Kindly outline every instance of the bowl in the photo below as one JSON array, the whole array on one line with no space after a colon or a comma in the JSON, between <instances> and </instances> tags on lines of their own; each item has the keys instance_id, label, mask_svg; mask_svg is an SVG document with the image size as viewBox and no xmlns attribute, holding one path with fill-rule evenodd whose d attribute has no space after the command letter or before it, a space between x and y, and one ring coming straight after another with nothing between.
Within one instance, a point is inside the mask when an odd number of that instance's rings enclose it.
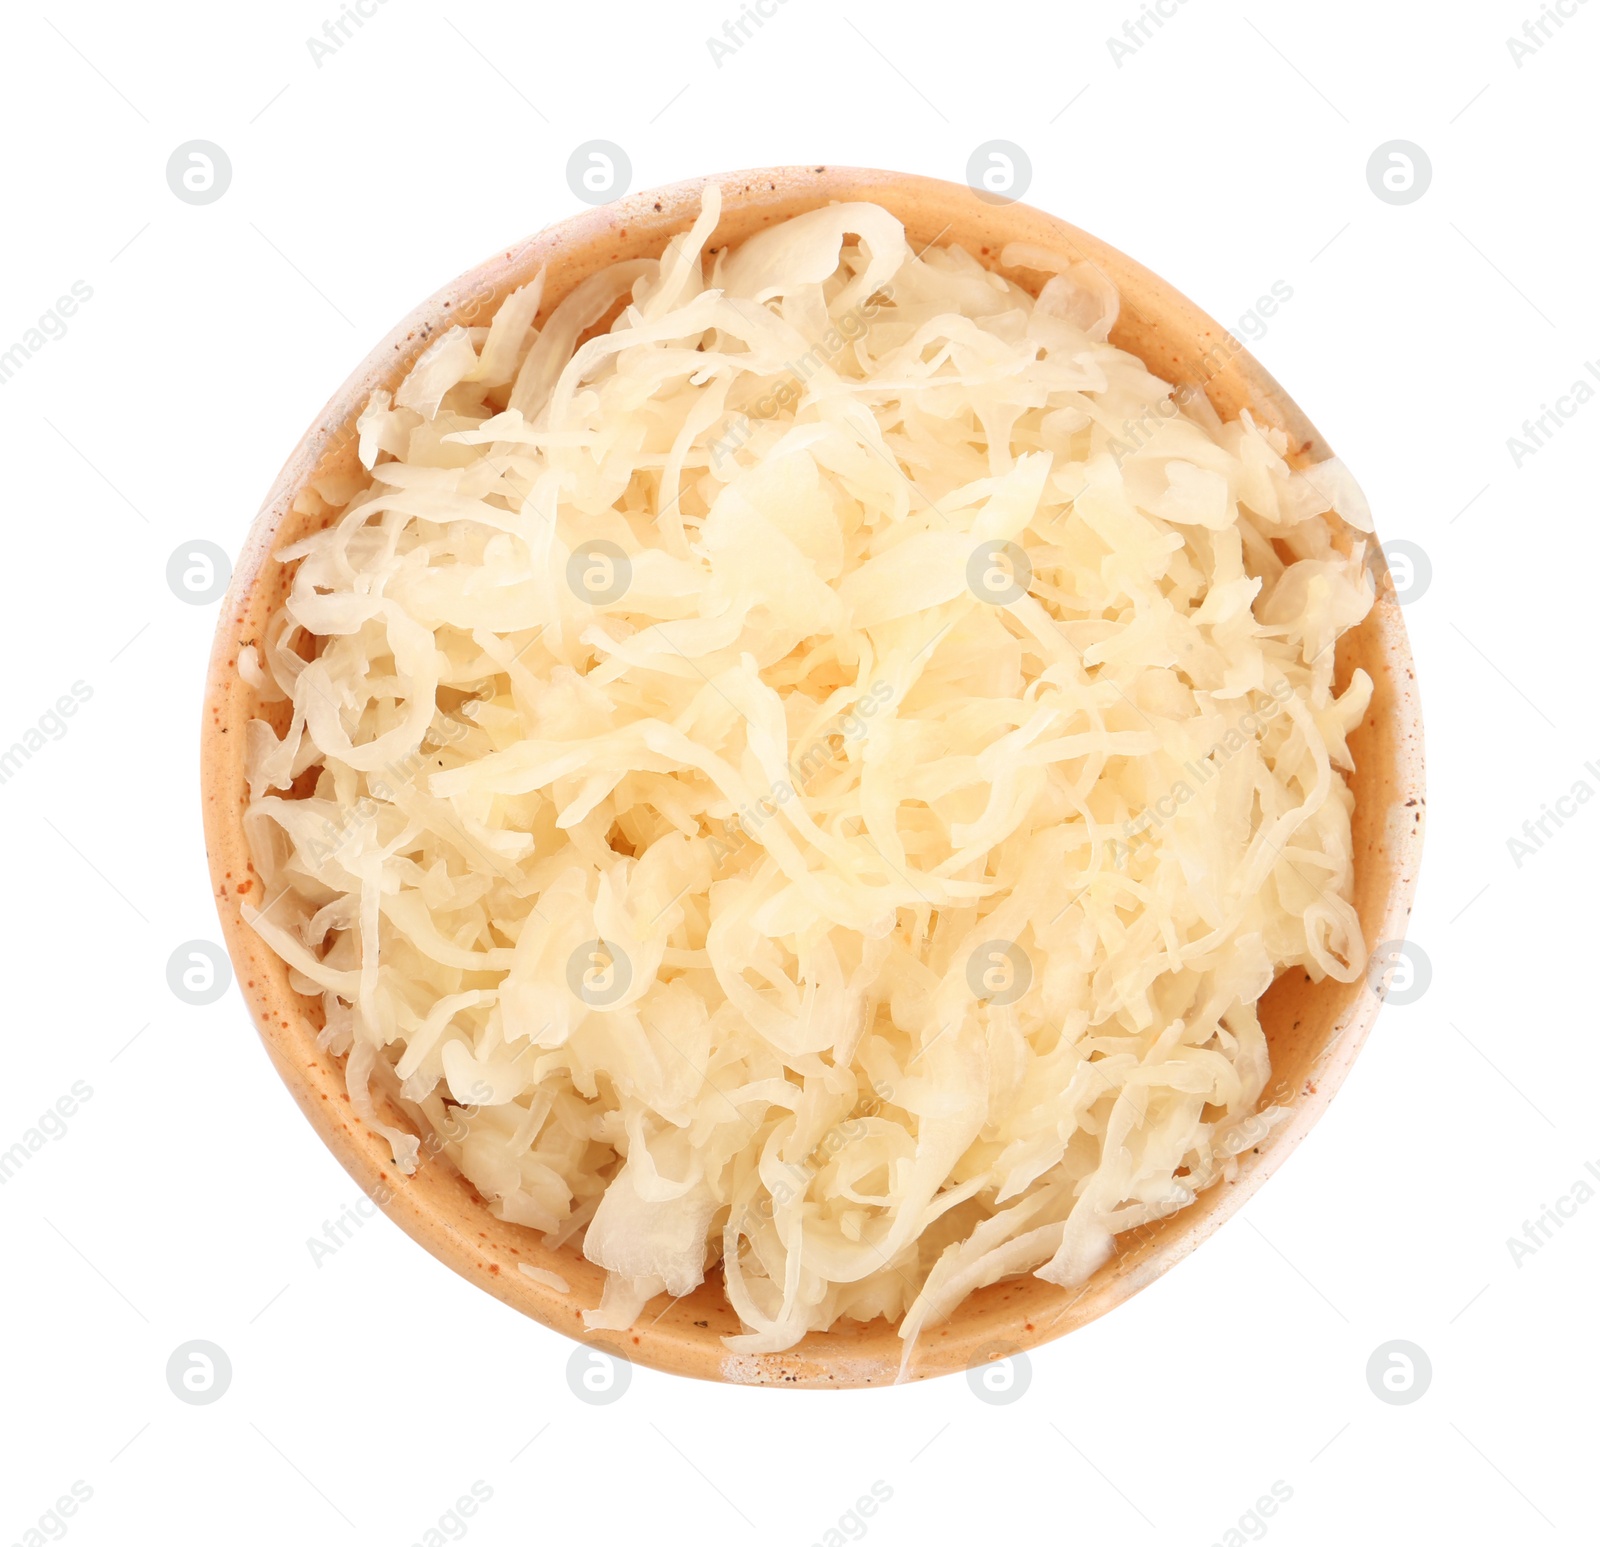
<instances>
[{"instance_id":1,"label":"bowl","mask_svg":"<svg viewBox=\"0 0 1600 1547\"><path fill-rule=\"evenodd\" d=\"M427 1157L409 1181L391 1163L386 1141L351 1111L340 1061L317 1045L321 1005L292 991L288 970L242 919L241 904L265 901L243 837L245 724L264 711L235 668L239 646L257 637L286 594L289 576L271 555L320 523L293 508L309 481L358 467L354 420L375 388L393 389L434 332L456 322L484 321L507 294L548 264L541 320L589 272L622 259L660 256L669 237L691 226L706 178L639 193L580 214L490 258L425 301L373 350L337 392L292 453L254 520L220 614L207 681L202 744L204 822L213 892L237 978L271 1060L318 1134L366 1193L410 1236L458 1274L535 1320L603 1351L672 1373L745 1384L816 1388L891 1385L898 1375L903 1345L889 1322L844 1322L776 1355L732 1355L720 1339L741 1329L715 1272L689 1297L653 1302L630 1332L586 1332L580 1313L598 1303L604 1275L573 1243L552 1250L535 1231L499 1220L447 1159ZM963 185L883 171L817 165L718 175L725 203L713 245L736 243L769 224L837 199L880 202L904 222L911 243L957 242L993 269L1005 244L1021 240L1092 262L1119 287L1124 307L1111 339L1170 382L1200 386L1225 420L1245 409L1288 433L1295 465L1332 455L1319 434L1269 374L1217 323L1156 275L1085 232L1019 202L1000 203ZM1297 969L1275 981L1259 1010L1274 1063L1269 1098L1293 1114L1239 1160L1237 1175L1165 1220L1118 1238L1118 1252L1083 1285L1068 1290L1025 1275L970 1295L945 1324L923 1331L907 1373L912 1380L973 1368L1059 1337L1114 1308L1178 1263L1233 1215L1300 1143L1328 1106L1376 1019L1383 997L1364 981L1314 983ZM1419 701L1401 611L1378 554L1379 599L1366 620L1338 643L1337 684L1362 666L1376 684L1365 723L1353 734L1355 906L1369 949L1403 937L1418 872L1423 830L1423 741ZM407 1117L378 1098L384 1121L409 1128ZM555 1274L569 1287L520 1271L525 1266ZM1034 289L1042 277L1024 270L1011 277Z\"/></svg>"}]
</instances>

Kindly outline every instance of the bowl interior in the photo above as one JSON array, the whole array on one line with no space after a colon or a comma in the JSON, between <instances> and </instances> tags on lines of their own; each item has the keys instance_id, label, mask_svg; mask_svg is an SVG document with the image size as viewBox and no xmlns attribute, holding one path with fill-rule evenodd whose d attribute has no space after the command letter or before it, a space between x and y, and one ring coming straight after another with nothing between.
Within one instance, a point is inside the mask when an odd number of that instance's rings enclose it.
<instances>
[{"instance_id":1,"label":"bowl interior","mask_svg":"<svg viewBox=\"0 0 1600 1547\"><path fill-rule=\"evenodd\" d=\"M378 346L337 393L291 456L255 520L221 612L208 679L202 747L204 816L214 895L238 979L273 1062L317 1131L358 1182L417 1241L465 1277L542 1323L630 1359L677 1373L744 1383L822 1387L890 1384L900 1367L901 1342L888 1322L844 1323L778 1355L732 1356L719 1339L740 1329L716 1274L682 1301L655 1301L629 1333L585 1333L580 1311L598 1303L604 1275L571 1244L552 1251L534 1231L497 1219L448 1160L427 1157L409 1180L392 1166L385 1141L351 1111L340 1062L316 1045L321 1006L292 992L286 967L243 921L240 904L265 902L243 837L245 724L266 712L235 670L239 647L259 637L287 591L289 576L271 553L334 518L295 504L312 481L358 470L354 421L374 388L393 388L436 331L455 322L486 321L503 297L548 264L543 317L587 274L611 261L660 255L668 238L692 224L704 179L634 195L557 225L482 264L423 304ZM725 208L713 243L719 248L820 203L861 199L883 204L902 220L914 245L957 242L993 269L1006 242L1034 243L1093 263L1118 286L1124 302L1113 340L1167 380L1201 386L1224 419L1244 409L1288 432L1301 462L1331 454L1303 414L1229 333L1163 281L1097 239L1027 205L989 203L964 186L879 171L809 166L719 175ZM945 1325L924 1331L911 1366L912 1379L942 1374L1041 1343L1101 1315L1167 1270L1221 1224L1304 1137L1335 1091L1372 1023L1381 1001L1365 984L1315 983L1296 970L1276 981L1260 1008L1274 1068L1265 1100L1294 1108L1292 1117L1241 1159L1236 1181L1215 1186L1179 1214L1118 1238L1118 1253L1085 1284L1069 1292L1031 1276L1004 1281L971 1296ZM1373 612L1338 647L1338 682L1363 666L1376 684L1367 720L1352 736L1356 907L1369 948L1404 934L1421 851L1423 788L1421 717L1403 623L1379 558L1380 594ZM566 1291L521 1271L523 1265L559 1274ZM403 1111L379 1099L384 1121L411 1127ZM1032 289L1043 276L1005 271Z\"/></svg>"}]
</instances>

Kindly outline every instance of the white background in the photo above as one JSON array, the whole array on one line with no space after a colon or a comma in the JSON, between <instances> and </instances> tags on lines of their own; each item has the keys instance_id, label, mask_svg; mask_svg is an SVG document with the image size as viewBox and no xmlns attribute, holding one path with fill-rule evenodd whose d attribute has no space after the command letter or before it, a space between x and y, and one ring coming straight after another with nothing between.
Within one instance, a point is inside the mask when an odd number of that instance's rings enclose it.
<instances>
[{"instance_id":1,"label":"white background","mask_svg":"<svg viewBox=\"0 0 1600 1547\"><path fill-rule=\"evenodd\" d=\"M335 9L299 0L270 6L52 4L3 24L0 350L81 280L94 297L0 389L5 497L0 745L19 737L78 681L93 697L0 791L7 974L0 1150L81 1079L94 1094L0 1191L0 1544L18 1541L77 1479L94 1491L65 1525L73 1541L416 1543L476 1480L492 1489L469 1541L817 1542L877 1479L894 1493L866 1525L873 1541L1219 1542L1279 1479L1293 1496L1264 1526L1271 1540L1592 1541L1599 1197L1518 1266L1506 1241L1600 1160L1591 964L1600 807L1588 806L1518 868L1506 841L1600 757L1593 679L1597 403L1516 468L1506 442L1600 355L1592 193L1600 3L1586 5L1518 68L1508 47L1536 0L1417 6L1189 0L1119 68L1107 47L1137 1L959 7L793 0L719 68L707 47L735 0L580 8L391 0L319 68L305 43ZM1294 291L1255 349L1364 482L1383 536L1421 545L1434 576L1406 608L1429 727L1430 835L1412 936L1434 965L1427 993L1386 1011L1344 1090L1309 1141L1245 1212L1187 1262L1106 1319L1036 1352L1022 1398L985 1406L962 1378L844 1395L715 1387L639 1370L621 1402L586 1407L567 1388L568 1343L459 1281L380 1217L318 1268L305 1243L358 1195L273 1075L235 990L205 1009L179 1003L164 976L174 946L214 937L195 777L203 674L216 609L175 598L164 576L173 549L202 536L233 553L281 461L344 375L407 309L486 254L580 208L564 175L571 149L595 137L627 148L635 187L758 164L849 162L961 179L974 146L1004 137L1032 157L1030 199L1135 255L1230 325L1278 280ZM228 1351L233 1384L214 1406L185 1406L166 1387L168 1354L199 1337ZM219 202L191 208L168 191L168 155L196 137L226 148L234 180ZM1366 1385L1368 1355L1397 1337L1427 1350L1433 1384L1413 1405L1387 1406ZM1369 191L1368 156L1395 137L1421 144L1434 166L1426 196L1396 208Z\"/></svg>"}]
</instances>

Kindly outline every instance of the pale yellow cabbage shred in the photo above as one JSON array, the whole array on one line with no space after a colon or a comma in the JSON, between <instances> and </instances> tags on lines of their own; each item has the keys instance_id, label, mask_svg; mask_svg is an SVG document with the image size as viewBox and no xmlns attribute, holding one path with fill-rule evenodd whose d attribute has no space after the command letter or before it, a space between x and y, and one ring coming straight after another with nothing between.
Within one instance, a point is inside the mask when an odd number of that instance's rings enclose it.
<instances>
[{"instance_id":1,"label":"pale yellow cabbage shred","mask_svg":"<svg viewBox=\"0 0 1600 1547\"><path fill-rule=\"evenodd\" d=\"M1285 968L1353 981L1366 957L1354 910L1347 739L1371 697L1364 672L1334 695L1335 643L1373 604L1365 557L1363 501L1338 464L1291 471L1284 435L1246 417L1222 424L1199 391L1178 393L1108 341L1118 297L1091 265L1015 247L999 258L1042 290L1037 299L956 246L913 252L893 215L866 203L818 209L709 256L721 204L710 186L697 224L658 261L630 261L592 277L535 331L543 274L481 327L449 329L359 420L363 478L325 481L300 506L330 524L278 555L298 565L285 606L239 668L290 723L251 725L248 831L270 903L249 917L327 1010L326 1044L346 1054L352 1102L373 1123L373 1083L396 1092L498 1215L582 1247L610 1276L590 1327L627 1328L655 1295L684 1296L719 1264L747 1353L778 1352L842 1317L898 1319L907 1344L976 1288L1023 1271L1074 1286L1110 1256L1116 1236L1189 1204L1287 1112L1263 1101L1271 1072L1255 1002ZM386 1126L401 1170L418 1164L418 1139ZM1022 587L992 544L1026 554ZM622 300L610 330L578 344Z\"/></svg>"}]
</instances>

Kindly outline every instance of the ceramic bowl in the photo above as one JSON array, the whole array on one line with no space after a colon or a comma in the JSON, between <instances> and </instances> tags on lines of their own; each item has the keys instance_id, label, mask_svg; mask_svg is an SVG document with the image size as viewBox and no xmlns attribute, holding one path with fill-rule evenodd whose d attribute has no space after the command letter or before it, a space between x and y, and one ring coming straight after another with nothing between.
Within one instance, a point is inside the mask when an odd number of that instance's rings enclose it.
<instances>
[{"instance_id":1,"label":"ceramic bowl","mask_svg":"<svg viewBox=\"0 0 1600 1547\"><path fill-rule=\"evenodd\" d=\"M548 264L543 316L595 268L624 259L659 256L669 238L692 224L704 179L628 196L552 226L454 280L405 319L354 371L291 454L252 526L220 615L207 685L202 755L204 818L214 895L239 983L273 1062L318 1134L367 1193L415 1240L470 1282L545 1325L634 1361L679 1374L756 1385L823 1388L887 1385L895 1380L903 1349L893 1325L845 1322L778 1355L731 1355L720 1339L740 1330L716 1272L690 1297L653 1303L630 1332L586 1334L580 1312L598 1303L603 1275L573 1244L552 1251L534 1231L499 1220L447 1160L428 1159L410 1181L398 1177L384 1140L351 1111L339 1061L316 1045L321 1006L291 990L286 967L243 921L240 904L264 902L243 835L245 726L261 708L235 667L240 644L261 636L290 579L272 554L313 524L292 506L310 480L357 467L354 421L374 389L394 387L430 337L455 321L486 321L504 296ZM1268 373L1217 323L1156 275L1082 230L1019 202L997 203L961 186L914 176L842 167L797 167L720 175L724 212L713 245L736 243L767 225L833 200L874 200L901 218L914 245L957 243L994 269L1007 242L1023 241L1091 261L1116 283L1124 302L1113 340L1167 380L1201 386L1224 419L1246 410L1287 432L1299 463L1332 454L1315 429ZM1178 1263L1226 1221L1302 1141L1328 1106L1373 1024L1382 1000L1366 983L1312 982L1298 969L1279 978L1260 1006L1273 1064L1272 1090L1293 1116L1240 1159L1237 1175L1157 1225L1118 1239L1119 1252L1083 1285L1069 1291L1026 1275L972 1294L947 1323L922 1334L909 1374L914 1380L970 1368L1058 1337L1106 1313ZM1362 666L1376 683L1367 720L1349 740L1355 760L1355 904L1369 948L1403 937L1417 876L1423 829L1423 745L1419 702L1401 612L1379 560L1380 597L1368 618L1338 645L1338 685ZM568 1290L519 1271L525 1265L557 1273ZM1042 276L1025 270L1012 277L1035 287ZM403 1112L387 1110L386 1121L406 1125Z\"/></svg>"}]
</instances>

